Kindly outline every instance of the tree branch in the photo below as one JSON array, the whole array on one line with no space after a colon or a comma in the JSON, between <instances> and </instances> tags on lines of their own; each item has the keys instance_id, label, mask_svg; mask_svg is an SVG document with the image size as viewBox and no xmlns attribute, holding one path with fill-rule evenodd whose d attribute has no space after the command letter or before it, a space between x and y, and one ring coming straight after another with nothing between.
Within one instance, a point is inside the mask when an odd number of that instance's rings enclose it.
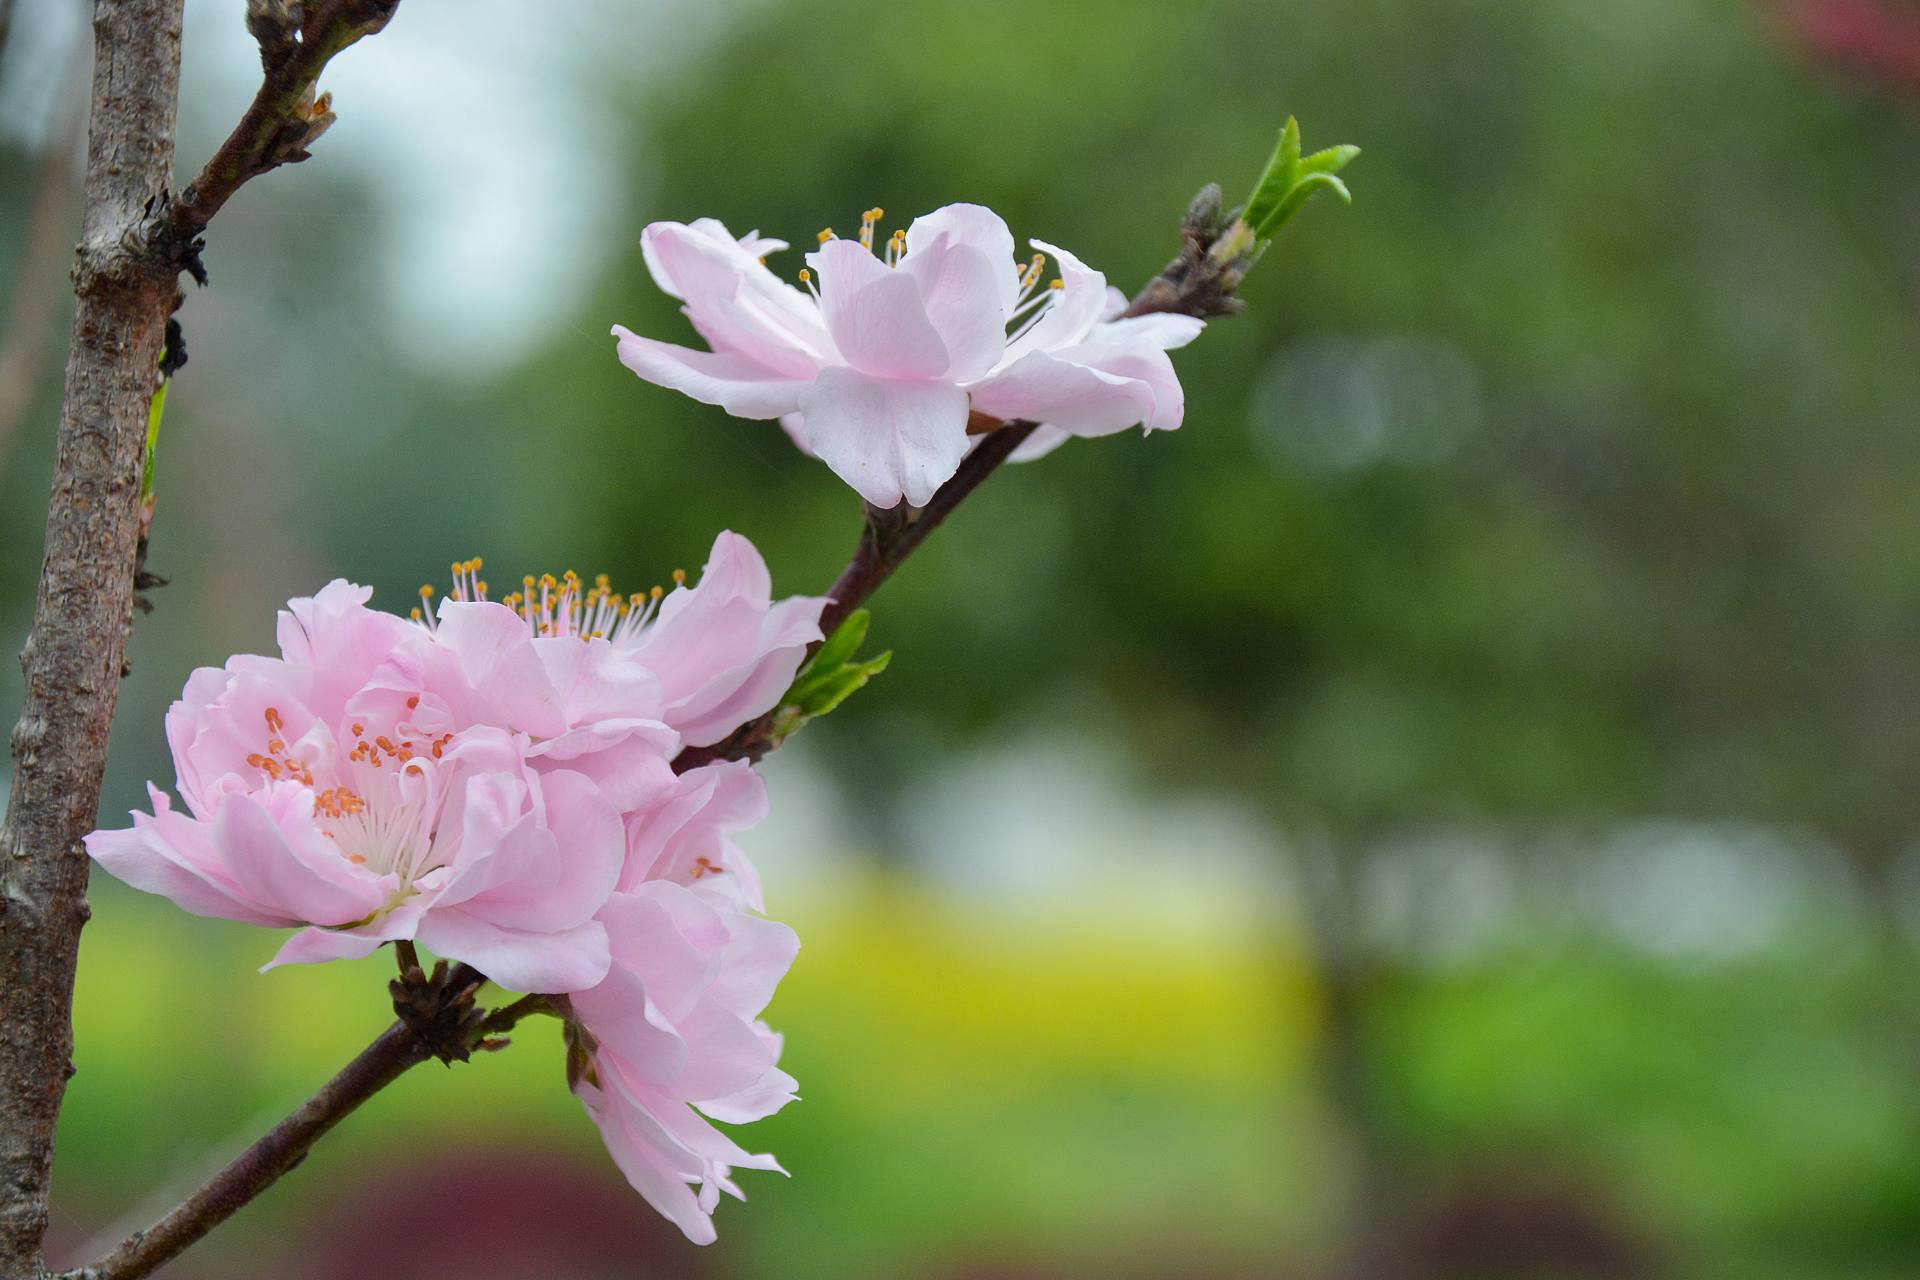
<instances>
[{"instance_id":1,"label":"tree branch","mask_svg":"<svg viewBox=\"0 0 1920 1280\"><path fill-rule=\"evenodd\" d=\"M309 158L308 149L333 121L329 95L314 96L317 79L333 57L362 38L382 30L401 0L325 0L303 14L302 6L282 0L248 0L247 25L260 44L264 73L263 83L237 126L195 179L172 203L168 228L183 269L193 269L194 242L229 199L246 182L277 167Z\"/></svg>"},{"instance_id":2,"label":"tree branch","mask_svg":"<svg viewBox=\"0 0 1920 1280\"><path fill-rule=\"evenodd\" d=\"M180 302L177 276L183 268L202 280L199 233L236 189L256 174L299 159L332 116L310 90L328 58L387 21L399 0L327 0L296 24L300 8L283 0L249 0L249 25L261 42L266 81L246 115L203 174L177 200L169 197L179 71L182 0L95 0L91 113L81 235L73 276L76 298L35 618L21 658L26 696L11 740L15 767L0 844L0 1280L40 1278L55 1125L72 1065L71 1000L89 868L82 840L94 824L134 600L143 447L168 317Z\"/></svg>"},{"instance_id":3,"label":"tree branch","mask_svg":"<svg viewBox=\"0 0 1920 1280\"><path fill-rule=\"evenodd\" d=\"M21 657L25 700L11 743L16 766L0 847L0 1278L24 1280L40 1275L55 1124L72 1065L71 1000L88 869L82 838L93 826L131 615L141 454L166 317L177 297L173 270L155 266L138 243L152 203L166 191L172 162L182 0L98 0L82 231L73 278L77 295L34 623Z\"/></svg>"}]
</instances>

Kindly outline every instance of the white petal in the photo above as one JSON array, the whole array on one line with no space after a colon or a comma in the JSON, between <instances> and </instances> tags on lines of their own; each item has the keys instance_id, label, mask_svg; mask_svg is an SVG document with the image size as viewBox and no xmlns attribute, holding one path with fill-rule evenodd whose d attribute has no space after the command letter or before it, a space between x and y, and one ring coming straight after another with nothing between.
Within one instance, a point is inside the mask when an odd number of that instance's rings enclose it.
<instances>
[{"instance_id":1,"label":"white petal","mask_svg":"<svg viewBox=\"0 0 1920 1280\"><path fill-rule=\"evenodd\" d=\"M849 364L865 373L892 378L933 378L945 372L950 364L948 349L928 317L918 283L908 274L890 269L856 241L831 240L807 259L819 270L823 312L834 341Z\"/></svg>"},{"instance_id":2,"label":"white petal","mask_svg":"<svg viewBox=\"0 0 1920 1280\"><path fill-rule=\"evenodd\" d=\"M1153 414L1156 405L1151 387L1136 379L1114 375L1035 350L972 389L972 405L976 411L1009 420L1028 420L1050 424L1075 435L1091 436L1109 434L1143 422Z\"/></svg>"},{"instance_id":3,"label":"white petal","mask_svg":"<svg viewBox=\"0 0 1920 1280\"><path fill-rule=\"evenodd\" d=\"M801 399L810 447L846 482L875 506L892 507L904 498L914 506L924 505L939 486L952 476L970 446L966 430L968 400L966 392L945 383L890 381L869 377L850 369L827 369Z\"/></svg>"},{"instance_id":4,"label":"white petal","mask_svg":"<svg viewBox=\"0 0 1920 1280\"><path fill-rule=\"evenodd\" d=\"M1015 249L1013 237L1004 220L990 209L974 204L958 203L945 206L916 219L907 229L905 247L909 258L944 238L949 244L969 246L979 251L999 272L999 301L1003 314L1012 311L1018 293L1020 268L1014 261Z\"/></svg>"},{"instance_id":5,"label":"white petal","mask_svg":"<svg viewBox=\"0 0 1920 1280\"><path fill-rule=\"evenodd\" d=\"M1006 355L1008 364L1031 351L1047 351L1084 342L1098 323L1106 304L1107 285L1104 274L1087 266L1072 254L1051 244L1035 239L1029 243L1056 259L1061 284L1037 321L1016 341L1008 346Z\"/></svg>"},{"instance_id":6,"label":"white petal","mask_svg":"<svg viewBox=\"0 0 1920 1280\"><path fill-rule=\"evenodd\" d=\"M809 384L805 380L782 376L743 356L705 352L641 337L618 325L611 331L618 340L618 354L622 363L643 379L722 408L737 417L753 419L773 418L795 411L801 391Z\"/></svg>"}]
</instances>

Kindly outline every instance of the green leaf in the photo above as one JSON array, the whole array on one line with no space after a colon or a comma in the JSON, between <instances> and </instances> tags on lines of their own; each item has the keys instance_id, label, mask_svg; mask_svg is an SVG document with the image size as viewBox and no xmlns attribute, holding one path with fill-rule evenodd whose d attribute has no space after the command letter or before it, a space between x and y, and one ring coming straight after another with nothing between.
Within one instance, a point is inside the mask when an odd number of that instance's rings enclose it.
<instances>
[{"instance_id":1,"label":"green leaf","mask_svg":"<svg viewBox=\"0 0 1920 1280\"><path fill-rule=\"evenodd\" d=\"M892 656L890 651L859 661L854 659L866 637L871 617L866 610L856 610L842 623L800 671L784 697L770 733L773 747L811 720L832 711L886 668Z\"/></svg>"},{"instance_id":2,"label":"green leaf","mask_svg":"<svg viewBox=\"0 0 1920 1280\"><path fill-rule=\"evenodd\" d=\"M809 662L796 677L796 688L814 672L827 672L843 665L852 659L864 642L869 629L870 617L869 611L861 609L853 612L822 645Z\"/></svg>"},{"instance_id":3,"label":"green leaf","mask_svg":"<svg viewBox=\"0 0 1920 1280\"><path fill-rule=\"evenodd\" d=\"M1256 229L1272 216L1297 179L1299 171L1301 141L1297 120L1290 116L1284 126L1274 152L1246 204L1242 219Z\"/></svg>"},{"instance_id":4,"label":"green leaf","mask_svg":"<svg viewBox=\"0 0 1920 1280\"><path fill-rule=\"evenodd\" d=\"M152 497L155 455L163 418L170 379L163 379L150 401L149 415L143 452L141 490L142 500Z\"/></svg>"},{"instance_id":5,"label":"green leaf","mask_svg":"<svg viewBox=\"0 0 1920 1280\"><path fill-rule=\"evenodd\" d=\"M1245 206L1242 219L1258 242L1270 240L1307 200L1322 190L1332 190L1343 202L1351 203L1351 193L1336 174L1361 153L1358 147L1345 144L1327 148L1302 158L1300 131L1296 120L1289 116L1273 154Z\"/></svg>"}]
</instances>

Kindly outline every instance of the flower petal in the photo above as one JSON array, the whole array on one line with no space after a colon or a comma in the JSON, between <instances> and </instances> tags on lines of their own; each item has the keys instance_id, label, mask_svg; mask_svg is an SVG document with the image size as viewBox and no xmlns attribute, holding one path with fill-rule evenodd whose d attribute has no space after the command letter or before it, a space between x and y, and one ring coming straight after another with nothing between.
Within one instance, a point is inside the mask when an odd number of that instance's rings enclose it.
<instances>
[{"instance_id":1,"label":"flower petal","mask_svg":"<svg viewBox=\"0 0 1920 1280\"><path fill-rule=\"evenodd\" d=\"M504 928L480 919L459 908L430 910L421 920L417 940L443 957L470 964L502 987L527 993L560 994L591 988L605 978L610 963L605 930L597 921L557 933L538 933Z\"/></svg>"},{"instance_id":2,"label":"flower petal","mask_svg":"<svg viewBox=\"0 0 1920 1280\"><path fill-rule=\"evenodd\" d=\"M775 276L748 247L735 240L718 220L701 219L690 225L668 222L653 223L642 233L641 246L648 268L663 291L686 302L688 316L715 351L743 355L780 375L807 378L822 360L833 357L833 348L817 304L811 296Z\"/></svg>"},{"instance_id":3,"label":"flower petal","mask_svg":"<svg viewBox=\"0 0 1920 1280\"><path fill-rule=\"evenodd\" d=\"M614 1162L648 1204L681 1229L692 1244L712 1244L717 1237L709 1214L701 1209L687 1181L698 1176L697 1171L683 1171L638 1122L637 1108L616 1093L611 1095L582 1081L575 1090L599 1130Z\"/></svg>"},{"instance_id":4,"label":"flower petal","mask_svg":"<svg viewBox=\"0 0 1920 1280\"><path fill-rule=\"evenodd\" d=\"M808 380L783 376L748 358L737 354L704 352L642 337L618 325L612 331L618 342L619 360L642 379L687 395L703 403L719 406L734 416L751 419L773 418L794 411Z\"/></svg>"},{"instance_id":5,"label":"flower petal","mask_svg":"<svg viewBox=\"0 0 1920 1280\"><path fill-rule=\"evenodd\" d=\"M378 878L351 865L311 823L311 792L296 783L282 783L258 793L233 793L223 801L210 824L212 841L241 892L258 904L305 923L342 926L366 918L385 905L387 893Z\"/></svg>"},{"instance_id":6,"label":"flower petal","mask_svg":"<svg viewBox=\"0 0 1920 1280\"><path fill-rule=\"evenodd\" d=\"M1141 423L1146 431L1178 429L1184 418L1184 392L1170 359L1162 348L1140 342L1091 341L1080 346L1063 349L1055 353L1059 358L1083 365L1107 376L1128 379L1147 388L1151 395L1153 407Z\"/></svg>"},{"instance_id":7,"label":"flower petal","mask_svg":"<svg viewBox=\"0 0 1920 1280\"><path fill-rule=\"evenodd\" d=\"M1038 319L1017 339L1006 346L1006 362L1010 364L1031 351L1046 351L1083 342L1099 322L1105 307L1107 286L1102 273L1087 266L1074 255L1049 243L1037 239L1029 242L1037 249L1052 256L1057 263L1061 287L1053 290Z\"/></svg>"},{"instance_id":8,"label":"flower petal","mask_svg":"<svg viewBox=\"0 0 1920 1280\"><path fill-rule=\"evenodd\" d=\"M928 316L918 283L907 273L890 269L857 241L838 239L828 241L807 259L819 271L823 313L838 350L853 368L878 377L906 379L934 378L949 370L949 351Z\"/></svg>"},{"instance_id":9,"label":"flower petal","mask_svg":"<svg viewBox=\"0 0 1920 1280\"><path fill-rule=\"evenodd\" d=\"M166 897L182 909L197 915L282 927L301 922L281 907L259 904L244 893L227 870L205 823L173 811L165 793L149 785L153 816L134 811L132 829L93 832L84 839L87 852L108 872L134 888Z\"/></svg>"},{"instance_id":10,"label":"flower petal","mask_svg":"<svg viewBox=\"0 0 1920 1280\"><path fill-rule=\"evenodd\" d=\"M1110 319L1098 326L1088 337L1087 342L1101 344L1142 344L1163 350L1178 349L1191 343L1207 325L1205 321L1194 317L1165 313L1149 313L1141 316Z\"/></svg>"},{"instance_id":11,"label":"flower petal","mask_svg":"<svg viewBox=\"0 0 1920 1280\"><path fill-rule=\"evenodd\" d=\"M1091 436L1109 434L1143 422L1155 413L1155 396L1148 384L1133 378L1103 372L1046 352L1034 351L972 388L972 405L976 411L1009 420L1022 419L1048 423L1075 435Z\"/></svg>"},{"instance_id":12,"label":"flower petal","mask_svg":"<svg viewBox=\"0 0 1920 1280\"><path fill-rule=\"evenodd\" d=\"M556 692L536 651L525 619L502 604L479 601L458 601L448 596L439 603L437 629L433 636L435 652L453 655L471 702L467 715L479 720L540 736L553 736L568 728ZM447 697L452 690L435 689Z\"/></svg>"},{"instance_id":13,"label":"flower petal","mask_svg":"<svg viewBox=\"0 0 1920 1280\"><path fill-rule=\"evenodd\" d=\"M810 445L819 457L866 500L880 507L892 507L904 498L913 505L921 507L954 472L969 449L967 393L945 383L890 381L872 378L851 369L828 368L800 399Z\"/></svg>"},{"instance_id":14,"label":"flower petal","mask_svg":"<svg viewBox=\"0 0 1920 1280\"><path fill-rule=\"evenodd\" d=\"M339 959L361 959L371 954L387 941L413 937L423 910L418 900L401 904L367 925L351 929L333 929L311 926L294 934L259 971L263 973L284 965L318 963Z\"/></svg>"},{"instance_id":15,"label":"flower petal","mask_svg":"<svg viewBox=\"0 0 1920 1280\"><path fill-rule=\"evenodd\" d=\"M908 259L942 240L952 246L966 246L978 251L998 272L997 298L1002 316L1013 310L1019 289L1020 267L1015 261L1014 239L1004 220L990 209L977 204L958 203L948 205L915 219L906 232L905 246Z\"/></svg>"},{"instance_id":16,"label":"flower petal","mask_svg":"<svg viewBox=\"0 0 1920 1280\"><path fill-rule=\"evenodd\" d=\"M928 245L906 256L898 269L916 280L928 319L939 334L951 359L945 375L955 381L968 381L983 375L999 361L1006 346L1007 313L1002 298L1006 261L990 261L978 248L955 241L944 231Z\"/></svg>"}]
</instances>

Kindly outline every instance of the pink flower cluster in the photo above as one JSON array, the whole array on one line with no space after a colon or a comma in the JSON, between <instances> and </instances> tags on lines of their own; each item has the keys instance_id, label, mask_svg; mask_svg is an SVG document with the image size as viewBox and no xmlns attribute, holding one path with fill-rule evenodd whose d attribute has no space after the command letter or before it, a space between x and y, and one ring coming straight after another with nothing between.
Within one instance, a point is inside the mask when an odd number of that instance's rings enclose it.
<instances>
[{"instance_id":1,"label":"pink flower cluster","mask_svg":"<svg viewBox=\"0 0 1920 1280\"><path fill-rule=\"evenodd\" d=\"M1124 318L1125 299L1096 271L1062 248L1034 239L1035 256L1018 262L1012 234L1000 216L979 205L953 204L924 215L875 246L880 209L866 211L857 241L823 232L796 289L766 268L763 257L788 245L752 233L738 240L717 220L653 223L642 234L645 261L659 288L676 299L711 350L700 351L649 339L615 325L619 358L638 376L745 418L780 418L797 441L875 506L924 505L973 447L971 416L1042 423L1015 457L1037 457L1073 436L1101 436L1139 425L1148 431L1175 429L1183 420L1184 394L1166 352L1190 342L1204 326L1198 318L1161 314ZM1043 286L1049 256L1058 264L1058 277Z\"/></svg>"},{"instance_id":2,"label":"pink flower cluster","mask_svg":"<svg viewBox=\"0 0 1920 1280\"><path fill-rule=\"evenodd\" d=\"M734 1167L778 1168L768 1156L745 1153L706 1121L750 1122L793 1098L794 1081L777 1067L781 1040L757 1019L798 948L791 930L755 915L764 908L757 876L730 836L764 816L763 784L747 764L717 762L676 775L672 763L682 746L712 744L777 704L818 632L821 598L772 599L767 567L744 537L720 534L698 585L625 598L573 578L540 580L492 603L472 561L457 568L453 595L411 620L367 608L370 590L337 580L279 615L279 657L244 655L194 673L166 720L183 811L157 786L131 829L94 832L86 847L111 874L197 914L297 930L267 966L365 956L387 941L411 939L514 990L569 996L579 1043L593 1046L576 1088L622 1169L645 1198L699 1243L714 1239L709 1216Z\"/></svg>"}]
</instances>

